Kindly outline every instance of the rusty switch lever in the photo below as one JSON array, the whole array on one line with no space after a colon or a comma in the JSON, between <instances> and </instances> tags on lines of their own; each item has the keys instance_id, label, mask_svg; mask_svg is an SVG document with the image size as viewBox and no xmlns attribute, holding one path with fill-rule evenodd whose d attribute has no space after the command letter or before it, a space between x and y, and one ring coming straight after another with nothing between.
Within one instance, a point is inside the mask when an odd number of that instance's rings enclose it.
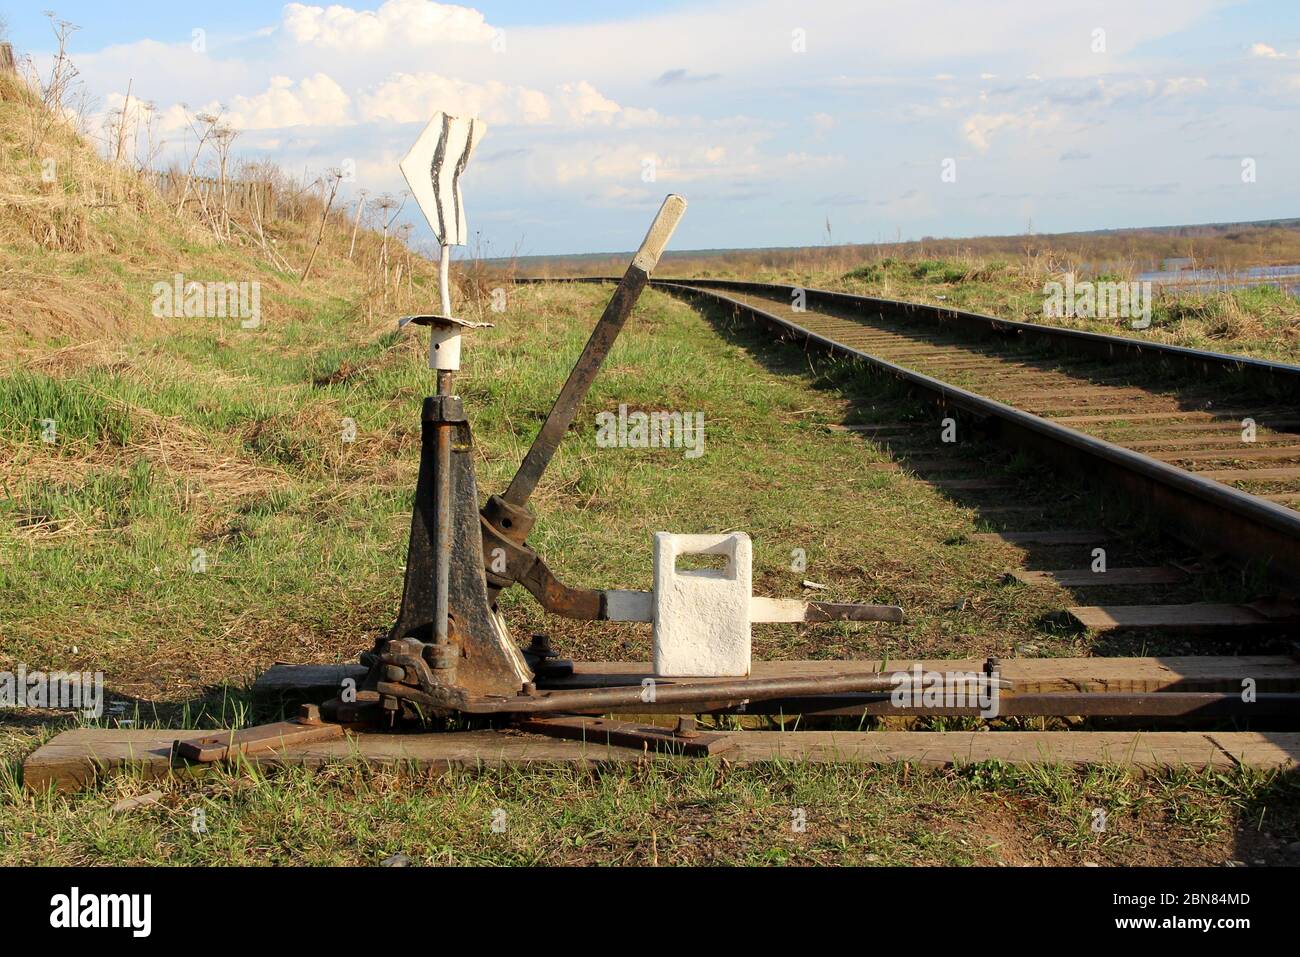
<instances>
[{"instance_id":1,"label":"rusty switch lever","mask_svg":"<svg viewBox=\"0 0 1300 957\"><path fill-rule=\"evenodd\" d=\"M624 325L686 208L685 198L671 193L663 203L643 242L611 298L538 434L502 498L510 505L520 509L527 502L548 465L561 439L571 424L579 406Z\"/></svg>"}]
</instances>

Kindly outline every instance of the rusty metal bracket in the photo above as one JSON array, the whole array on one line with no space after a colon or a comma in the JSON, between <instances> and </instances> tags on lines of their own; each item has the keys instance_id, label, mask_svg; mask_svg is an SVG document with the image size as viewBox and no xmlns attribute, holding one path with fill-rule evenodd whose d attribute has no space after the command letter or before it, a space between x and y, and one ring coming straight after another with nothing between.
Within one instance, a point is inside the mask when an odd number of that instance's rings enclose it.
<instances>
[{"instance_id":1,"label":"rusty metal bracket","mask_svg":"<svg viewBox=\"0 0 1300 957\"><path fill-rule=\"evenodd\" d=\"M557 578L537 552L517 537L498 527L489 516L500 519L493 509L494 504L505 504L498 496L490 499L481 516L485 574L493 602L499 592L514 583L522 584L547 611L565 617L583 620L598 620L604 617L603 591L577 588L566 585Z\"/></svg>"},{"instance_id":2,"label":"rusty metal bracket","mask_svg":"<svg viewBox=\"0 0 1300 957\"><path fill-rule=\"evenodd\" d=\"M299 716L290 720L233 731L216 732L197 739L178 740L173 743L173 754L183 759L201 763L209 763L232 760L238 756L275 750L286 746L340 739L346 734L342 725L322 721L319 709L309 705L304 706Z\"/></svg>"}]
</instances>

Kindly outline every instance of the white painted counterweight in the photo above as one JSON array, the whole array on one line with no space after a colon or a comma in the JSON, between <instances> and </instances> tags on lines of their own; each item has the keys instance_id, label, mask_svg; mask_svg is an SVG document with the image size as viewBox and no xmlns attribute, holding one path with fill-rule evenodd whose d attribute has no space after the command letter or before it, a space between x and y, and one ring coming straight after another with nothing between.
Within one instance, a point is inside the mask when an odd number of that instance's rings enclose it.
<instances>
[{"instance_id":1,"label":"white painted counterweight","mask_svg":"<svg viewBox=\"0 0 1300 957\"><path fill-rule=\"evenodd\" d=\"M746 676L751 670L752 543L748 535L741 532L707 535L659 532L654 535L653 575L654 579L653 628L654 671L659 676ZM724 569L679 570L676 565L679 556L695 554L722 555L728 559Z\"/></svg>"}]
</instances>

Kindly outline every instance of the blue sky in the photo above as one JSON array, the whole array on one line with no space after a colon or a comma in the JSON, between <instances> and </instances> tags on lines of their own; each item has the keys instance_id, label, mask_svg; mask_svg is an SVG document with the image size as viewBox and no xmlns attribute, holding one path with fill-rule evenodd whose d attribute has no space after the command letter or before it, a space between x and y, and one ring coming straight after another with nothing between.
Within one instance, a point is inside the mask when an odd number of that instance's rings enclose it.
<instances>
[{"instance_id":1,"label":"blue sky","mask_svg":"<svg viewBox=\"0 0 1300 957\"><path fill-rule=\"evenodd\" d=\"M396 163L435 110L481 115L490 127L465 177L466 207L490 254L546 254L631 248L664 192L681 192L692 204L673 245L678 248L790 245L825 242L827 221L836 243L1300 216L1300 3L1215 0L932 0L928 1L635 3L619 18L609 2L444 5L417 0L325 6L230 1L219 5L60 3L58 15L81 26L70 46L90 100L90 132L99 134L106 111L152 105L152 122L138 124L141 156L152 138L160 165L193 149L185 118L200 110L218 111L240 131L234 150L246 159L270 158L298 174L345 164L357 174L346 189L398 193L404 186ZM16 47L45 64L51 37L39 6L3 11Z\"/></svg>"}]
</instances>

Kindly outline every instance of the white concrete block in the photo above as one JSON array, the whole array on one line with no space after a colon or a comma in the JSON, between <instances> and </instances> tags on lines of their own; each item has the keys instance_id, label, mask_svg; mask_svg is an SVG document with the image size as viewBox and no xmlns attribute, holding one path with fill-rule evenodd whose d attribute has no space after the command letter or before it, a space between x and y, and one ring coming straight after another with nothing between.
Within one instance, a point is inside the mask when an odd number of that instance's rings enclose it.
<instances>
[{"instance_id":1,"label":"white concrete block","mask_svg":"<svg viewBox=\"0 0 1300 957\"><path fill-rule=\"evenodd\" d=\"M655 673L662 676L747 676L751 669L752 544L747 534L739 532L720 535L683 535L661 532L654 534L653 643ZM678 557L690 554L726 555L728 561L723 569L678 570Z\"/></svg>"}]
</instances>

